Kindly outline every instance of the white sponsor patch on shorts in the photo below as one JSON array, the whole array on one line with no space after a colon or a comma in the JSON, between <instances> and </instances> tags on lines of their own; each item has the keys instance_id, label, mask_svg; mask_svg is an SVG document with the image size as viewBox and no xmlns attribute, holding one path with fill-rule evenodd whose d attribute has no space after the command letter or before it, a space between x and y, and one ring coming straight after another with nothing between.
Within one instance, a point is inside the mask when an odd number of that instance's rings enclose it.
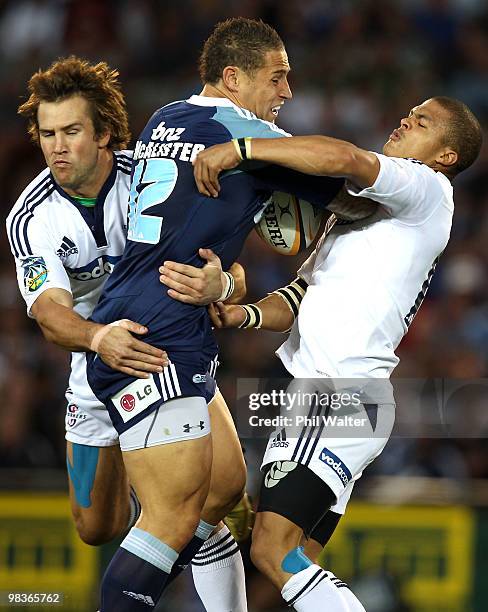
<instances>
[{"instance_id":1,"label":"white sponsor patch on shorts","mask_svg":"<svg viewBox=\"0 0 488 612\"><path fill-rule=\"evenodd\" d=\"M155 384L153 379L138 379L120 391L112 397L113 404L120 414L125 423L140 413L152 404L161 398L161 395Z\"/></svg>"}]
</instances>

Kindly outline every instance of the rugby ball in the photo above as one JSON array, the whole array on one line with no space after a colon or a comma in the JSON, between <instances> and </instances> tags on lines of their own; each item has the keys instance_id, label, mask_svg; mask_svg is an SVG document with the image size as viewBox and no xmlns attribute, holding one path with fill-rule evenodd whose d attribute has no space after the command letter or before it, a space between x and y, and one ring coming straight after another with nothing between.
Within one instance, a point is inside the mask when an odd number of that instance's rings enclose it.
<instances>
[{"instance_id":1,"label":"rugby ball","mask_svg":"<svg viewBox=\"0 0 488 612\"><path fill-rule=\"evenodd\" d=\"M295 255L309 247L317 235L326 211L317 209L308 202L288 193L274 192L269 202L255 228L258 236L276 252L282 255Z\"/></svg>"}]
</instances>

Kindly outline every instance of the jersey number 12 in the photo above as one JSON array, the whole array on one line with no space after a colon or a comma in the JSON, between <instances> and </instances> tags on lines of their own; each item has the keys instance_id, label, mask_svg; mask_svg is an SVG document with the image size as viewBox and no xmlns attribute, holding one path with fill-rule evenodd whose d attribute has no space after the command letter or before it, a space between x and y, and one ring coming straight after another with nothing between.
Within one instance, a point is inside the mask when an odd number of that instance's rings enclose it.
<instances>
[{"instance_id":1,"label":"jersey number 12","mask_svg":"<svg viewBox=\"0 0 488 612\"><path fill-rule=\"evenodd\" d=\"M174 160L168 159L150 159L139 161L135 168L131 184L128 214L128 239L132 241L153 244L157 244L160 240L163 217L144 213L147 209L166 201L173 191L178 177L178 169Z\"/></svg>"}]
</instances>

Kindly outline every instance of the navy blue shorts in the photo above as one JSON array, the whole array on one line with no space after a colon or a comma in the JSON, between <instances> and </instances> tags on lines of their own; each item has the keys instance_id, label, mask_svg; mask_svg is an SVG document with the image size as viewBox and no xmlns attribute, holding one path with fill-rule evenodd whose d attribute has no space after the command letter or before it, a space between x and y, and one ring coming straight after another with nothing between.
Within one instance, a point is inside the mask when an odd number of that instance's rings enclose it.
<instances>
[{"instance_id":1,"label":"navy blue shorts","mask_svg":"<svg viewBox=\"0 0 488 612\"><path fill-rule=\"evenodd\" d=\"M203 397L208 404L216 393L215 373L218 363L216 354L207 352L197 353L189 351L168 352L169 364L162 373L153 373L149 379L139 379L114 370L104 363L99 356L93 353L87 353L87 375L88 381L95 395L106 406L113 424L119 435L129 429L162 404L173 399L183 397Z\"/></svg>"}]
</instances>

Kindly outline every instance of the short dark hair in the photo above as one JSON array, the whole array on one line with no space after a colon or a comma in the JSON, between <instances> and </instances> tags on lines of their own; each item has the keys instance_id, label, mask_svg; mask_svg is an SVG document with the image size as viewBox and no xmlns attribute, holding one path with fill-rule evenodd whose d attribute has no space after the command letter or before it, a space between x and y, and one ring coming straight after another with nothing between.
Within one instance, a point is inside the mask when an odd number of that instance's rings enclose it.
<instances>
[{"instance_id":1,"label":"short dark hair","mask_svg":"<svg viewBox=\"0 0 488 612\"><path fill-rule=\"evenodd\" d=\"M74 56L57 60L46 70L40 70L31 77L28 83L29 99L18 108L18 113L28 119L28 131L34 142L39 143L38 109L41 102L55 102L78 95L86 99L89 105L93 124L96 136L99 137L109 131L111 136L108 147L114 150L126 148L130 139L127 110L118 78L119 72L112 69L104 62L93 65L87 61Z\"/></svg>"},{"instance_id":2,"label":"short dark hair","mask_svg":"<svg viewBox=\"0 0 488 612\"><path fill-rule=\"evenodd\" d=\"M217 24L209 38L205 41L199 62L199 69L202 82L215 85L222 76L223 71L226 66L237 66L250 76L263 66L266 52L284 48L283 42L274 28L260 20L238 17L228 19Z\"/></svg>"},{"instance_id":3,"label":"short dark hair","mask_svg":"<svg viewBox=\"0 0 488 612\"><path fill-rule=\"evenodd\" d=\"M458 155L458 161L452 166L445 172L452 178L472 165L477 158L481 148L483 136L481 125L476 117L466 104L456 99L443 96L437 96L431 99L448 112L450 117L449 121L446 125L445 144L453 149Z\"/></svg>"}]
</instances>

